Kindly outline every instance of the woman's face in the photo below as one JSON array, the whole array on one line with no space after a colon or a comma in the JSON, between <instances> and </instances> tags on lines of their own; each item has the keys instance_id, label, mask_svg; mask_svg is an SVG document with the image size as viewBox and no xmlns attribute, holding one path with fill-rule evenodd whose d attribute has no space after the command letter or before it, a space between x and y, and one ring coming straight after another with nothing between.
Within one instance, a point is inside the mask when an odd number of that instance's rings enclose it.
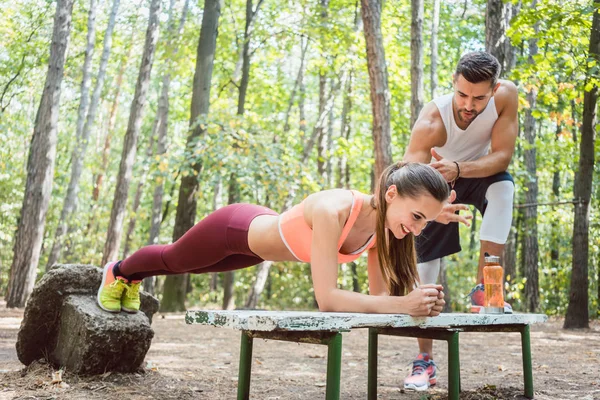
<instances>
[{"instance_id":1,"label":"woman's face","mask_svg":"<svg viewBox=\"0 0 600 400\"><path fill-rule=\"evenodd\" d=\"M409 197L402 197L398 193L395 185L391 185L386 192L386 200L388 207L386 217L386 227L397 239L401 239L411 233L418 237L428 222L433 220L439 215L445 203L437 200L427 193L419 195L415 198Z\"/></svg>"}]
</instances>

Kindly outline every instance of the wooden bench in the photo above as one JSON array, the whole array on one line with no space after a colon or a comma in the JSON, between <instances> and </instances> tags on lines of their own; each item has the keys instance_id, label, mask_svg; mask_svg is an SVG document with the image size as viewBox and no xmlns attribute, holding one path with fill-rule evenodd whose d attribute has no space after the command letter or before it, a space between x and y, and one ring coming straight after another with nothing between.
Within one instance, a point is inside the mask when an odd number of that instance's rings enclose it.
<instances>
[{"instance_id":1,"label":"wooden bench","mask_svg":"<svg viewBox=\"0 0 600 400\"><path fill-rule=\"evenodd\" d=\"M326 400L340 399L342 333L358 328L369 328L368 373L368 399L377 399L377 363L378 335L385 335L417 337L445 340L448 344L448 370L449 378L448 395L450 400L459 400L460 386L459 332L520 332L521 336L525 394L526 398L533 398L533 384L529 325L546 321L547 317L542 314L503 314L499 315L483 314L442 314L436 317L412 317L407 315L387 314L253 311L187 311L185 319L188 324L198 324L230 328L241 331L241 341L238 384L238 400L249 399L253 338L290 341L301 343L323 344L328 346L326 393Z\"/></svg>"}]
</instances>

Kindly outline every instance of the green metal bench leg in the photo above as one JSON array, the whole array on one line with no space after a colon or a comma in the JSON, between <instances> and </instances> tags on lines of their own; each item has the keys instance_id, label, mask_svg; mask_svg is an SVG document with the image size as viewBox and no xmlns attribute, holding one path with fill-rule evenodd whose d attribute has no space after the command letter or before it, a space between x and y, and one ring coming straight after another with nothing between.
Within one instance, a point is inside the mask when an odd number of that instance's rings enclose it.
<instances>
[{"instance_id":1,"label":"green metal bench leg","mask_svg":"<svg viewBox=\"0 0 600 400\"><path fill-rule=\"evenodd\" d=\"M341 363L342 343L342 333L337 333L329 340L328 345L327 374L326 395L326 400L339 400L340 396Z\"/></svg>"},{"instance_id":2,"label":"green metal bench leg","mask_svg":"<svg viewBox=\"0 0 600 400\"><path fill-rule=\"evenodd\" d=\"M238 391L237 400L248 400L250 392L250 383L252 360L253 338L246 332L242 330L241 339L239 367L238 382Z\"/></svg>"},{"instance_id":3,"label":"green metal bench leg","mask_svg":"<svg viewBox=\"0 0 600 400\"><path fill-rule=\"evenodd\" d=\"M448 338L448 374L449 378L448 395L448 400L459 400L460 389L460 372L459 349L459 332L453 332Z\"/></svg>"},{"instance_id":4,"label":"green metal bench leg","mask_svg":"<svg viewBox=\"0 0 600 400\"><path fill-rule=\"evenodd\" d=\"M525 325L521 330L522 350L523 367L524 377L525 392L524 393L525 397L530 398L530 399L534 397L533 382L532 369L531 348L530 343L530 329L529 325Z\"/></svg>"},{"instance_id":5,"label":"green metal bench leg","mask_svg":"<svg viewBox=\"0 0 600 400\"><path fill-rule=\"evenodd\" d=\"M373 328L369 328L368 360L368 391L367 396L368 400L375 400L377 397L377 386L378 352L378 334L377 330Z\"/></svg>"}]
</instances>

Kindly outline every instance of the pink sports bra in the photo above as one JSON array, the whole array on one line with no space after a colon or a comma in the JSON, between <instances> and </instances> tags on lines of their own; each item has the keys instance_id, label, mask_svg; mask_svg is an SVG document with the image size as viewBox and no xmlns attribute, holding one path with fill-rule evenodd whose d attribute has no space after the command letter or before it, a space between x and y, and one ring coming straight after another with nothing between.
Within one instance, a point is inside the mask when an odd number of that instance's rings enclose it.
<instances>
[{"instance_id":1,"label":"pink sports bra","mask_svg":"<svg viewBox=\"0 0 600 400\"><path fill-rule=\"evenodd\" d=\"M304 202L303 201L280 215L279 224L279 229L280 235L284 243L297 260L310 263L312 236L312 229L306 222L304 218ZM338 263L347 263L355 260L366 250L376 246L375 235L371 236L367 243L357 250L349 254L340 253L339 251L353 226L361 210L363 203L363 197L360 192L352 190L353 200L350 214L343 228L338 244Z\"/></svg>"}]
</instances>

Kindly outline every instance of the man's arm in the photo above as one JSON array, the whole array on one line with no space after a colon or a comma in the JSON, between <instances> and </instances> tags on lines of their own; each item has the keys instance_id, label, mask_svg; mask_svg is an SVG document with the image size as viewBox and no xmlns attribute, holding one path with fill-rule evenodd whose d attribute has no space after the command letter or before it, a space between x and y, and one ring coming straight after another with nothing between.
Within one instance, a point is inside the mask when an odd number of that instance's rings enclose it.
<instances>
[{"instance_id":1,"label":"man's arm","mask_svg":"<svg viewBox=\"0 0 600 400\"><path fill-rule=\"evenodd\" d=\"M487 177L507 170L514 152L516 140L518 133L518 92L516 86L511 81L503 81L503 83L495 95L495 100L501 107L501 112L492 130L491 139L491 152L487 155L477 160L473 161L459 162L460 172L460 177L471 178L476 178Z\"/></svg>"},{"instance_id":2,"label":"man's arm","mask_svg":"<svg viewBox=\"0 0 600 400\"><path fill-rule=\"evenodd\" d=\"M430 148L441 146L445 143L445 128L438 109L434 102L429 102L423 109L413 127L409 143L404 156L403 160L407 162L412 162L429 163L431 159Z\"/></svg>"}]
</instances>

